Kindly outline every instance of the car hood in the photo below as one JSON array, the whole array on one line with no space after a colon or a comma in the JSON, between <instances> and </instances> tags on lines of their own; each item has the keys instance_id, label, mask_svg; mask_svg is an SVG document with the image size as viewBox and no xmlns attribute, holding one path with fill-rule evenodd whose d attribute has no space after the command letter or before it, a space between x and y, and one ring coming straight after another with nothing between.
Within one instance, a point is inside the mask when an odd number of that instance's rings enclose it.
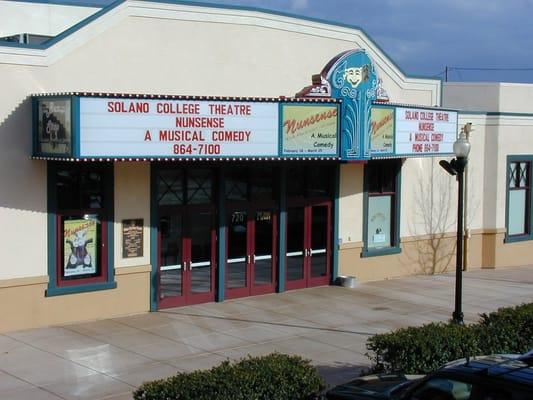
<instances>
[{"instance_id":1,"label":"car hood","mask_svg":"<svg viewBox=\"0 0 533 400\"><path fill-rule=\"evenodd\" d=\"M411 383L424 377L420 375L386 374L388 375L370 375L365 377L361 377L346 383L337 386L330 390L326 394L326 398L331 400L338 399L354 400L361 399L390 399L392 394L398 394Z\"/></svg>"}]
</instances>

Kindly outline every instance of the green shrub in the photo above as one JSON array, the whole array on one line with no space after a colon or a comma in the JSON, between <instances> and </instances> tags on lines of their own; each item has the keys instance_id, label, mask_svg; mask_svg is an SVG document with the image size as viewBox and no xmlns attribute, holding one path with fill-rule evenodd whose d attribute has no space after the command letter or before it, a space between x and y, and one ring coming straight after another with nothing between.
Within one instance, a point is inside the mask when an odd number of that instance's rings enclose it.
<instances>
[{"instance_id":1,"label":"green shrub","mask_svg":"<svg viewBox=\"0 0 533 400\"><path fill-rule=\"evenodd\" d=\"M134 392L134 399L139 400L186 400L190 399L201 400L267 400L308 399L313 397L325 388L325 383L310 362L299 357L274 353L263 357L250 357L235 363L227 361L209 370L178 374L169 378L146 383Z\"/></svg>"},{"instance_id":2,"label":"green shrub","mask_svg":"<svg viewBox=\"0 0 533 400\"><path fill-rule=\"evenodd\" d=\"M479 329L479 338L482 354L488 354L525 353L533 348L533 303L529 303L514 307L501 308L496 311L489 314L481 314L481 320L476 328Z\"/></svg>"},{"instance_id":3,"label":"green shrub","mask_svg":"<svg viewBox=\"0 0 533 400\"><path fill-rule=\"evenodd\" d=\"M478 347L477 337L473 331L467 327L454 324L432 323L419 327L403 328L391 333L375 335L367 340L367 349L373 353L366 353L374 365L373 372L387 372L400 371L407 374L426 373L432 371L451 360L465 357L479 352Z\"/></svg>"},{"instance_id":4,"label":"green shrub","mask_svg":"<svg viewBox=\"0 0 533 400\"><path fill-rule=\"evenodd\" d=\"M533 303L512 307L502 308L489 314L481 314L480 323L462 326L451 323L433 323L418 327L403 328L390 333L375 335L367 340L367 355L373 363L372 372L391 372L400 371L404 373L428 373L451 361L469 356L503 353L523 353L533 348Z\"/></svg>"}]
</instances>

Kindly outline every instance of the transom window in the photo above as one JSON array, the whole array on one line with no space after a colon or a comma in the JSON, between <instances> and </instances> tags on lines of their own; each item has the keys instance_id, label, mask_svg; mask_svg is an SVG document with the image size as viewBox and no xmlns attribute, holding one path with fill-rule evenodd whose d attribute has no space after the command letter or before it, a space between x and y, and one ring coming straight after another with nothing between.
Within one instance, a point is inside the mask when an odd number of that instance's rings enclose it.
<instances>
[{"instance_id":1,"label":"transom window","mask_svg":"<svg viewBox=\"0 0 533 400\"><path fill-rule=\"evenodd\" d=\"M240 166L238 165L227 169L224 173L225 179L225 195L227 200L232 201L257 201L264 200L269 201L275 199L276 193L273 176L274 172L274 167L270 165Z\"/></svg>"},{"instance_id":2,"label":"transom window","mask_svg":"<svg viewBox=\"0 0 533 400\"><path fill-rule=\"evenodd\" d=\"M321 165L291 165L287 170L287 196L290 198L332 198L335 179L335 167L329 164Z\"/></svg>"},{"instance_id":3,"label":"transom window","mask_svg":"<svg viewBox=\"0 0 533 400\"><path fill-rule=\"evenodd\" d=\"M176 206L198 204L208 204L213 202L213 174L211 169L204 168L187 170L178 168L176 169L162 169L157 172L157 201L159 206Z\"/></svg>"}]
</instances>

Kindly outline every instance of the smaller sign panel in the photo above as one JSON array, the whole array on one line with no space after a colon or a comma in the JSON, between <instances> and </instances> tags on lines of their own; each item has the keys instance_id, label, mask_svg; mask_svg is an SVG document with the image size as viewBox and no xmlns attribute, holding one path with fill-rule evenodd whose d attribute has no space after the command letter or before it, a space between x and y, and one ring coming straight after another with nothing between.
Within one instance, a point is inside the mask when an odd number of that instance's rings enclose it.
<instances>
[{"instance_id":1,"label":"smaller sign panel","mask_svg":"<svg viewBox=\"0 0 533 400\"><path fill-rule=\"evenodd\" d=\"M457 137L457 112L453 111L430 109L409 108L397 107L395 113L395 153L398 155L415 156L441 154L453 154L453 144Z\"/></svg>"},{"instance_id":2,"label":"smaller sign panel","mask_svg":"<svg viewBox=\"0 0 533 400\"><path fill-rule=\"evenodd\" d=\"M319 156L330 155L337 155L338 125L338 107L335 105L305 105L283 104L282 107L282 155L315 155Z\"/></svg>"},{"instance_id":3,"label":"smaller sign panel","mask_svg":"<svg viewBox=\"0 0 533 400\"><path fill-rule=\"evenodd\" d=\"M122 221L122 249L123 258L128 258L143 257L143 219L129 219Z\"/></svg>"},{"instance_id":4,"label":"smaller sign panel","mask_svg":"<svg viewBox=\"0 0 533 400\"><path fill-rule=\"evenodd\" d=\"M37 113L37 153L63 156L67 156L71 155L71 103L70 99L47 99L43 98L38 100Z\"/></svg>"},{"instance_id":5,"label":"smaller sign panel","mask_svg":"<svg viewBox=\"0 0 533 400\"><path fill-rule=\"evenodd\" d=\"M96 256L97 236L97 219L73 219L63 221L64 253L64 271L63 275L66 277L95 274L97 270L97 265L98 261Z\"/></svg>"},{"instance_id":6,"label":"smaller sign panel","mask_svg":"<svg viewBox=\"0 0 533 400\"><path fill-rule=\"evenodd\" d=\"M371 110L371 153L373 154L394 153L394 108L389 108L373 107Z\"/></svg>"}]
</instances>

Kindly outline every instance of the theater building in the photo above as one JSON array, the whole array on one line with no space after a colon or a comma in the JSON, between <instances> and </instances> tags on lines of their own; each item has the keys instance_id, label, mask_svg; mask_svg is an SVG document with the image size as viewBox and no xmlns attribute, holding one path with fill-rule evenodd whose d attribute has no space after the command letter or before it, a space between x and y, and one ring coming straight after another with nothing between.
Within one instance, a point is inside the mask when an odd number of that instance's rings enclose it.
<instances>
[{"instance_id":1,"label":"theater building","mask_svg":"<svg viewBox=\"0 0 533 400\"><path fill-rule=\"evenodd\" d=\"M332 284L345 275L364 281L438 272L454 268L457 186L437 162L453 157L452 146L462 125L473 123L472 148L467 175L467 268L497 268L530 263L532 228L530 183L532 155L533 114L527 107L533 98L531 85L491 84L442 84L441 80L406 75L360 28L250 8L202 5L186 2L124 0L105 8L67 5L61 2L15 1L0 4L0 37L0 82L4 94L0 99L0 282L1 331L87 320Z\"/></svg>"}]
</instances>

